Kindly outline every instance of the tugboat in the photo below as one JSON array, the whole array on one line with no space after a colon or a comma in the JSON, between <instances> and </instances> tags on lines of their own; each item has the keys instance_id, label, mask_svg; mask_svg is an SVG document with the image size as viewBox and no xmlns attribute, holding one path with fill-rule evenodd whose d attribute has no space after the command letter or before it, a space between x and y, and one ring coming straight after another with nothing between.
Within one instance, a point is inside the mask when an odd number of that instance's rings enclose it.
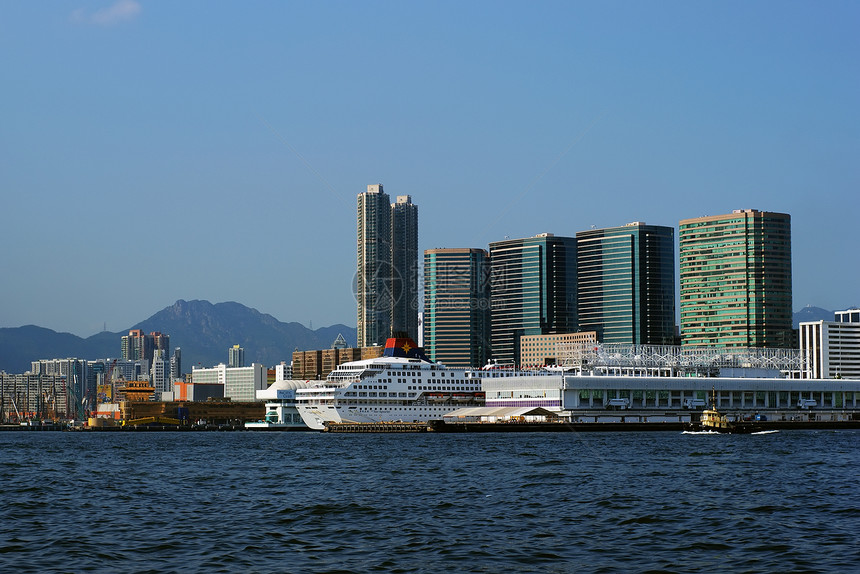
<instances>
[{"instance_id":1,"label":"tugboat","mask_svg":"<svg viewBox=\"0 0 860 574\"><path fill-rule=\"evenodd\" d=\"M709 431L715 431L720 433L747 434L761 431L763 429L754 421L746 421L736 415L729 415L722 413L718 410L716 405L715 390L712 390L712 399L710 408L705 409L702 413L700 421L702 429Z\"/></svg>"}]
</instances>

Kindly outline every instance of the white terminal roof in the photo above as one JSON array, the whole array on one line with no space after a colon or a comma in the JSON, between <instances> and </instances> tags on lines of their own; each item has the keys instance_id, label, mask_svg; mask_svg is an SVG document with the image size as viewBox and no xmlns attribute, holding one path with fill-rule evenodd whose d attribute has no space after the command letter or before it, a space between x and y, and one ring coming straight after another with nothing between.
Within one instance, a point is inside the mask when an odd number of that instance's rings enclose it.
<instances>
[{"instance_id":1,"label":"white terminal roof","mask_svg":"<svg viewBox=\"0 0 860 574\"><path fill-rule=\"evenodd\" d=\"M294 390L302 388L308 388L317 381L289 380L282 380L275 382L266 389L257 391L256 396L257 400L273 399L277 398L277 390Z\"/></svg>"}]
</instances>

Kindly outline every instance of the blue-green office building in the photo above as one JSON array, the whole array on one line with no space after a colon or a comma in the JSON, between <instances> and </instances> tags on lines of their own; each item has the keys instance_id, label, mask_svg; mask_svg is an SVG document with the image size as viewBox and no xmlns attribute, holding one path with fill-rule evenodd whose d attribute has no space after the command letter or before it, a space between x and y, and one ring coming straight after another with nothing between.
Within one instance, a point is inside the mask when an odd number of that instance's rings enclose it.
<instances>
[{"instance_id":1,"label":"blue-green office building","mask_svg":"<svg viewBox=\"0 0 860 574\"><path fill-rule=\"evenodd\" d=\"M587 230L577 233L577 269L578 273L577 302L579 329L583 331L597 331L599 341L606 343L664 345L675 345L675 299L674 228L635 222L619 227Z\"/></svg>"}]
</instances>

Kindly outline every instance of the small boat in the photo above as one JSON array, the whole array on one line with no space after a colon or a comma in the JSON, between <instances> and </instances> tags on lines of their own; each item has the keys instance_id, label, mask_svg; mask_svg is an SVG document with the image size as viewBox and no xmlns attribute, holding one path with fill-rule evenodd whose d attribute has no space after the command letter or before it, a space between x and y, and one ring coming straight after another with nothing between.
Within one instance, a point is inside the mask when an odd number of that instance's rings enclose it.
<instances>
[{"instance_id":1,"label":"small boat","mask_svg":"<svg viewBox=\"0 0 860 574\"><path fill-rule=\"evenodd\" d=\"M731 415L722 413L716 408L715 391L712 394L712 399L711 406L703 411L701 417L700 422L702 430L736 434L747 434L757 432L763 430L756 420L744 420L744 418L738 415Z\"/></svg>"}]
</instances>

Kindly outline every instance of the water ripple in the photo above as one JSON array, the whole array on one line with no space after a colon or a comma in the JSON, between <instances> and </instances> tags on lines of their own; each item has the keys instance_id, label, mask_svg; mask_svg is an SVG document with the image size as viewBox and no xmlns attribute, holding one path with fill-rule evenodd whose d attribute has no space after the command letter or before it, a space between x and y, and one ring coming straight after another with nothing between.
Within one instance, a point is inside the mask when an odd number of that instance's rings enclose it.
<instances>
[{"instance_id":1,"label":"water ripple","mask_svg":"<svg viewBox=\"0 0 860 574\"><path fill-rule=\"evenodd\" d=\"M822 433L791 431L758 437L684 435L680 433L598 433L481 435L327 435L312 433L0 433L0 566L25 565L31 570L98 572L237 572L536 572L697 571L729 567L733 570L852 570L860 558L855 539L860 509L853 500L860 433L850 431Z\"/></svg>"}]
</instances>

